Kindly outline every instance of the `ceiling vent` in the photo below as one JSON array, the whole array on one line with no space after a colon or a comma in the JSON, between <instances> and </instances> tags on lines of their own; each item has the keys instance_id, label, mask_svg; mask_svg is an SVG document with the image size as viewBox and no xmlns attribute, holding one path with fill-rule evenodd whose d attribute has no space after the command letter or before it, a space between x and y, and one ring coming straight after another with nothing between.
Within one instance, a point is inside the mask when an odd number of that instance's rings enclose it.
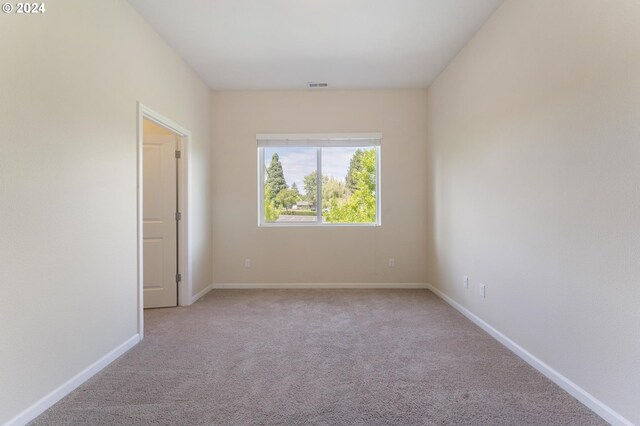
<instances>
[{"instance_id":1,"label":"ceiling vent","mask_svg":"<svg viewBox=\"0 0 640 426\"><path fill-rule=\"evenodd\" d=\"M324 88L328 87L328 83L324 82L309 82L308 84L307 82L308 88L316 89L314 88Z\"/></svg>"}]
</instances>

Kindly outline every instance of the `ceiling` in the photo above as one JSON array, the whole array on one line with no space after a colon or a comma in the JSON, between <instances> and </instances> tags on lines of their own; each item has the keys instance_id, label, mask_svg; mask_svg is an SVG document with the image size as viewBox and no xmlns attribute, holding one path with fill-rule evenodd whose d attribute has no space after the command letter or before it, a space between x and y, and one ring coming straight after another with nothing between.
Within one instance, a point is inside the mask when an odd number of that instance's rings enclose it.
<instances>
[{"instance_id":1,"label":"ceiling","mask_svg":"<svg viewBox=\"0 0 640 426\"><path fill-rule=\"evenodd\" d=\"M308 82L327 82L330 89L427 87L499 6L503 0L208 0L186 1L164 0L128 0L132 5L181 56L212 89L305 89Z\"/></svg>"}]
</instances>

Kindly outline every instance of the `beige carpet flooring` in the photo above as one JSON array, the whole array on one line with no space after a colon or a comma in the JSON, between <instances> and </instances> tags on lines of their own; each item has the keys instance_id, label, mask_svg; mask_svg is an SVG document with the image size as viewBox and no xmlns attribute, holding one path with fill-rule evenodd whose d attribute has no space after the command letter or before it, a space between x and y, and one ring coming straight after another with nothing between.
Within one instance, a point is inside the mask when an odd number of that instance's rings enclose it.
<instances>
[{"instance_id":1,"label":"beige carpet flooring","mask_svg":"<svg viewBox=\"0 0 640 426\"><path fill-rule=\"evenodd\" d=\"M35 420L35 425L391 425L606 425L601 419L430 292L426 290L215 290L191 307L145 311L146 339Z\"/></svg>"}]
</instances>

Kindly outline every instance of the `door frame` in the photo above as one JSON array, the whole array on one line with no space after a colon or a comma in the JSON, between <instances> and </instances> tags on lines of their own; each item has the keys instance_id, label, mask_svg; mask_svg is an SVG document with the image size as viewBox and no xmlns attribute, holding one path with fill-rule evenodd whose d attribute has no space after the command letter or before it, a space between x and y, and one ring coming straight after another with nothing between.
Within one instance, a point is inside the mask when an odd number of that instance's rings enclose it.
<instances>
[{"instance_id":1,"label":"door frame","mask_svg":"<svg viewBox=\"0 0 640 426\"><path fill-rule=\"evenodd\" d=\"M137 292L138 318L138 332L142 340L144 336L144 312L143 259L143 170L143 120L147 119L171 131L179 136L181 140L180 145L181 159L178 163L178 209L181 213L181 219L178 223L178 271L181 275L181 280L178 284L178 306L189 306L192 302L191 261L189 249L189 209L190 205L189 188L189 173L191 160L190 153L192 133L188 130L138 101L137 124L137 163L136 167L137 183Z\"/></svg>"}]
</instances>

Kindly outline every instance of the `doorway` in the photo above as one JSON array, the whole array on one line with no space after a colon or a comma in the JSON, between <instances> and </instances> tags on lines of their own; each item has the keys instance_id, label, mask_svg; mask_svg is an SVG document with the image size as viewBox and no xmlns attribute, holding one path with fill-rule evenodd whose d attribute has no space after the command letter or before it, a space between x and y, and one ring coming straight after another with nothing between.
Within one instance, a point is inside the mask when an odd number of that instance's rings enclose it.
<instances>
[{"instance_id":1,"label":"doorway","mask_svg":"<svg viewBox=\"0 0 640 426\"><path fill-rule=\"evenodd\" d=\"M144 117L143 125L143 274L144 309L174 307L178 305L178 285L181 278L179 272L179 251L178 244L180 212L178 202L179 181L178 168L180 160L180 136L168 129Z\"/></svg>"},{"instance_id":2,"label":"doorway","mask_svg":"<svg viewBox=\"0 0 640 426\"><path fill-rule=\"evenodd\" d=\"M190 132L142 104L138 104L137 187L138 211L137 215L138 277L138 332L143 338L144 324L144 309L165 307L186 306L191 304L190 266L188 236L188 212L189 202L188 179Z\"/></svg>"}]
</instances>

